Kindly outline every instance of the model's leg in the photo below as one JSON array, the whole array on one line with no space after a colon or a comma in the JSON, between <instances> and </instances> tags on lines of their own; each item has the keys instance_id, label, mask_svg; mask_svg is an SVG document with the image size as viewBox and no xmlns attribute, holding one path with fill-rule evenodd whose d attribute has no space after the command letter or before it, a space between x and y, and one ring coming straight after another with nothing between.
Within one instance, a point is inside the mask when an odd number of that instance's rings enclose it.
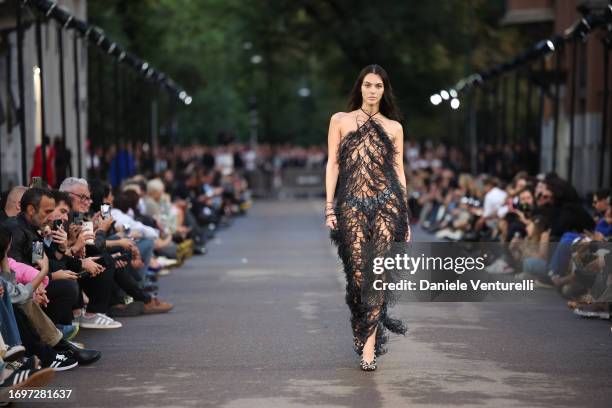
<instances>
[{"instance_id":1,"label":"model's leg","mask_svg":"<svg viewBox=\"0 0 612 408\"><path fill-rule=\"evenodd\" d=\"M387 205L379 208L374 212L373 221L373 227L371 239L370 256L374 257L385 256L390 248L393 241L394 224L397 217L397 210L387 203ZM381 323L382 314L384 309L384 292L369 289L365 291L364 305L366 305L367 315L368 337L363 350L363 359L367 362L372 361L376 353L376 345L377 337L382 338L384 332L378 333L379 330L383 330ZM384 275L376 277L384 279ZM370 278L367 283L372 284Z\"/></svg>"},{"instance_id":2,"label":"model's leg","mask_svg":"<svg viewBox=\"0 0 612 408\"><path fill-rule=\"evenodd\" d=\"M354 336L362 346L368 336L363 336L363 328L365 324L365 316L362 301L361 290L363 278L362 272L365 264L363 257L363 246L365 242L367 226L366 217L360 209L354 206L343 205L341 209L341 214L338 218L338 224L340 238L342 241L339 247L340 256L344 264L344 269L347 281L346 292L346 302L349 307L351 314L351 324Z\"/></svg>"}]
</instances>

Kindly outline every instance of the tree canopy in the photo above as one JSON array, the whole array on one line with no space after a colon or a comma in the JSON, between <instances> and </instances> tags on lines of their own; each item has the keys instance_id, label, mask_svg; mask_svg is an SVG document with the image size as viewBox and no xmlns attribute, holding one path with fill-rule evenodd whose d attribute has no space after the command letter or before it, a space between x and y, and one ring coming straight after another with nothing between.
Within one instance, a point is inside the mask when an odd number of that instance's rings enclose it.
<instances>
[{"instance_id":1,"label":"tree canopy","mask_svg":"<svg viewBox=\"0 0 612 408\"><path fill-rule=\"evenodd\" d=\"M328 121L332 113L344 110L348 93L359 71L368 64L375 63L384 67L388 72L405 119L404 128L407 134L416 138L438 138L446 129L428 98L432 93L449 86L472 71L500 62L524 47L520 32L497 27L505 6L502 0L391 1L337 0L261 0L248 2L233 0L89 0L89 20L103 28L127 48L169 74L193 96L193 104L175 108L180 118L180 140L213 143L220 132L231 132L240 140L248 140L249 114L254 96L259 117L259 140L276 143L290 142L303 144L322 143L326 140Z\"/></svg>"}]
</instances>

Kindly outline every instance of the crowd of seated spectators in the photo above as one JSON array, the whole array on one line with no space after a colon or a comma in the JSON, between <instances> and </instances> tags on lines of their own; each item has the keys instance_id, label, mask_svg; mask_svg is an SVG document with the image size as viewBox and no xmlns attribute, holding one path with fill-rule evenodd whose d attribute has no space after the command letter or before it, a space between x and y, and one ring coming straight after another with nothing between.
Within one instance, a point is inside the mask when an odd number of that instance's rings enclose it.
<instances>
[{"instance_id":1,"label":"crowd of seated spectators","mask_svg":"<svg viewBox=\"0 0 612 408\"><path fill-rule=\"evenodd\" d=\"M577 315L609 319L612 296L612 218L612 195L609 189L600 189L585 199L578 194L574 186L554 173L531 175L525 171L519 171L506 181L494 173L482 173L475 176L433 155L426 157L409 147L406 152L413 155L407 167L410 193L409 202L413 221L442 241L500 242L506 250L486 267L487 272L494 275L506 274L520 280L532 278L537 288L555 288Z\"/></svg>"},{"instance_id":2,"label":"crowd of seated spectators","mask_svg":"<svg viewBox=\"0 0 612 408\"><path fill-rule=\"evenodd\" d=\"M119 330L130 321L123 318L170 312L174 308L171 303L158 297L161 276L167 275L191 256L207 254L207 245L219 228L229 226L234 216L245 214L250 205L247 183L241 173L203 164L202 157L186 157L187 161L178 173L168 168L150 176L134 175L124 178L115 188L105 179L68 177L52 189L40 178L35 176L29 186L16 186L0 195L0 385L3 398L7 389L38 386L48 383L57 372L93 364L101 358L103 350L92 349L77 341L79 330Z\"/></svg>"}]
</instances>

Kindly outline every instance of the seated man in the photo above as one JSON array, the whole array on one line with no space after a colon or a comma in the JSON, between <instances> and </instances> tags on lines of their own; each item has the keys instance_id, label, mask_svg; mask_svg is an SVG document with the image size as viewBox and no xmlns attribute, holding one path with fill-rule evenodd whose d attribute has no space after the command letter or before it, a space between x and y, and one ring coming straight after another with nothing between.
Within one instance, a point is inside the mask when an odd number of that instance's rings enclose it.
<instances>
[{"instance_id":1,"label":"seated man","mask_svg":"<svg viewBox=\"0 0 612 408\"><path fill-rule=\"evenodd\" d=\"M107 262L106 267L99 265L103 270L98 269L89 275L79 280L79 285L89 298L85 312L75 316L75 320L82 328L103 329L113 329L122 327L121 323L107 316L114 278L114 269L111 265L110 255L101 257ZM71 198L71 207L74 213L81 214L89 214L91 199L87 181L79 178L69 177L61 183L59 190L69 194ZM65 255L77 258L85 258L84 254L88 253L88 248L94 246L86 244L90 240L94 240L95 234L91 231L84 231L81 225L74 225L74 228L69 228L74 235L69 238L77 238L68 248ZM104 246L104 242L98 245ZM92 248L89 248L90 255Z\"/></svg>"},{"instance_id":2,"label":"seated man","mask_svg":"<svg viewBox=\"0 0 612 408\"><path fill-rule=\"evenodd\" d=\"M4 221L6 218L15 217L20 211L20 200L27 188L23 186L16 186L11 189L6 198L6 203L4 208L0 209L0 222Z\"/></svg>"}]
</instances>

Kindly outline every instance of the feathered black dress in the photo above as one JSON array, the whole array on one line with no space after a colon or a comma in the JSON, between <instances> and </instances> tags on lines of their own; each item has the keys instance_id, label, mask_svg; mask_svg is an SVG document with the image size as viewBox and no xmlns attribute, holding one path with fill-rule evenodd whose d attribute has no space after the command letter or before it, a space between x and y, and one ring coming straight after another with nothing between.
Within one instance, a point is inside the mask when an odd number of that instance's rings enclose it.
<instances>
[{"instance_id":1,"label":"feathered black dress","mask_svg":"<svg viewBox=\"0 0 612 408\"><path fill-rule=\"evenodd\" d=\"M350 308L355 351L361 355L364 344L377 327L375 355L380 355L386 352L384 345L388 339L385 329L398 334L406 334L406 327L400 320L389 317L387 309L393 300L389 293L372 290L372 282L382 277L373 275L372 264L374 257L385 256L393 242L404 242L409 234L408 211L406 193L399 180L395 168L396 147L390 137L372 115L354 131L341 138L338 150L339 173L335 195L336 204L334 208L337 220L337 227L331 230L330 237L338 249L338 254L342 261L346 278L346 302Z\"/></svg>"}]
</instances>

